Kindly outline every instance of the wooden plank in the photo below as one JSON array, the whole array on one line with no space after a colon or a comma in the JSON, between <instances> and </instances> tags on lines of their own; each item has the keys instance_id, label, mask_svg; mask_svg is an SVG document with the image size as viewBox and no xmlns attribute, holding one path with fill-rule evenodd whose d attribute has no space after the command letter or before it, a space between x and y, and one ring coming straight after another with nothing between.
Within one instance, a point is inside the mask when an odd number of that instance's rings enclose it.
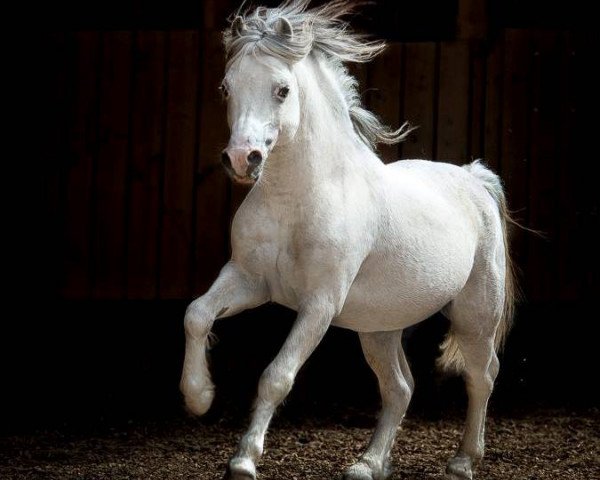
<instances>
[{"instance_id":1,"label":"wooden plank","mask_svg":"<svg viewBox=\"0 0 600 480\"><path fill-rule=\"evenodd\" d=\"M468 158L469 84L469 53L468 44L462 40L455 42L443 42L440 47L439 93L437 134L436 145L437 159L463 165Z\"/></svg>"},{"instance_id":2,"label":"wooden plank","mask_svg":"<svg viewBox=\"0 0 600 480\"><path fill-rule=\"evenodd\" d=\"M74 35L75 58L74 56L75 73L73 110L70 121L69 146L70 146L68 172L66 172L65 237L65 246L67 254L64 260L66 273L63 294L66 298L89 298L91 291L90 264L90 253L91 227L90 208L92 196L94 160L98 151L98 107L101 44L100 34L96 32L79 32Z\"/></svg>"},{"instance_id":3,"label":"wooden plank","mask_svg":"<svg viewBox=\"0 0 600 480\"><path fill-rule=\"evenodd\" d=\"M557 149L559 186L557 211L556 215L558 219L558 251L557 256L559 285L558 300L563 301L574 301L578 299L580 282L580 267L582 263L579 257L581 249L576 235L578 228L578 214L576 202L576 193L578 186L576 170L573 166L577 164L576 151L573 147L575 143L575 132L577 111L576 98L576 71L577 49L573 33L564 33L560 57L560 87L559 98L561 98L559 120L559 136Z\"/></svg>"},{"instance_id":4,"label":"wooden plank","mask_svg":"<svg viewBox=\"0 0 600 480\"><path fill-rule=\"evenodd\" d=\"M165 83L165 47L166 33L158 31L141 31L136 34L134 54L134 83L133 87L131 131L130 196L128 229L127 262L127 298L148 299L157 297L158 241L158 235L160 207L161 175L164 161L163 134Z\"/></svg>"},{"instance_id":5,"label":"wooden plank","mask_svg":"<svg viewBox=\"0 0 600 480\"><path fill-rule=\"evenodd\" d=\"M199 40L197 31L174 31L170 33L169 52L167 117L166 124L162 230L161 235L159 292L160 298L185 298L189 296L192 231L192 212L196 132L196 101L198 89L198 56Z\"/></svg>"},{"instance_id":6,"label":"wooden plank","mask_svg":"<svg viewBox=\"0 0 600 480\"><path fill-rule=\"evenodd\" d=\"M597 55L597 47L598 33L591 29L573 30L574 55L573 62L575 77L574 83L577 92L574 101L575 120L577 128L574 134L570 152L567 157L568 167L574 170L574 193L577 222L576 230L572 233L575 239L575 254L572 258L577 266L579 282L578 289L578 299L591 304L597 300L600 293L600 251L597 247L600 243L599 215L600 209L600 197L598 193L598 177L590 172L595 171L597 161L595 155L597 131L597 102L592 98L600 81L600 75L593 60Z\"/></svg>"},{"instance_id":7,"label":"wooden plank","mask_svg":"<svg viewBox=\"0 0 600 480\"><path fill-rule=\"evenodd\" d=\"M531 145L529 176L529 223L532 228L544 232L546 239L533 235L527 235L528 245L528 261L527 270L530 274L529 301L553 301L557 296L556 245L557 174L559 166L557 160L558 116L561 99L560 94L559 76L558 35L550 30L532 32L532 81Z\"/></svg>"},{"instance_id":8,"label":"wooden plank","mask_svg":"<svg viewBox=\"0 0 600 480\"><path fill-rule=\"evenodd\" d=\"M484 39L488 32L489 27L488 12L489 7L486 2L479 0L459 0L457 38L460 39Z\"/></svg>"},{"instance_id":9,"label":"wooden plank","mask_svg":"<svg viewBox=\"0 0 600 480\"><path fill-rule=\"evenodd\" d=\"M210 0L204 5L205 49L203 57L203 108L201 116L202 133L199 139L199 154L203 156L198 161L195 189L196 208L194 253L193 290L198 293L205 291L210 285L230 254L230 243L229 236L231 220L246 194L246 188L238 186L233 186L220 165L221 151L226 145L229 134L226 122L226 108L217 90L224 74L225 60L221 37L221 30L227 26L226 18L235 11L232 5L214 0Z\"/></svg>"},{"instance_id":10,"label":"wooden plank","mask_svg":"<svg viewBox=\"0 0 600 480\"><path fill-rule=\"evenodd\" d=\"M369 66L369 107L384 123L394 129L398 128L403 122L400 116L401 105L402 69L402 45L398 43L389 44L385 52L374 60ZM399 156L399 145L379 145L378 152L383 161L387 163L397 160Z\"/></svg>"},{"instance_id":11,"label":"wooden plank","mask_svg":"<svg viewBox=\"0 0 600 480\"><path fill-rule=\"evenodd\" d=\"M227 1L213 0L204 0L203 5L204 30L208 32L221 32L227 24L226 19L238 9L240 4Z\"/></svg>"},{"instance_id":12,"label":"wooden plank","mask_svg":"<svg viewBox=\"0 0 600 480\"><path fill-rule=\"evenodd\" d=\"M516 212L515 217L527 225L528 219L528 194L530 118L531 114L530 84L531 56L530 33L525 30L508 29L505 33L505 69L503 89L504 93L502 134L501 139L502 145L501 170L511 208ZM513 236L513 246L514 256L518 265L525 266L526 262L526 233L521 229L514 229ZM522 284L527 295L528 279L532 272L524 272L525 280Z\"/></svg>"},{"instance_id":13,"label":"wooden plank","mask_svg":"<svg viewBox=\"0 0 600 480\"><path fill-rule=\"evenodd\" d=\"M486 53L483 42L479 41L472 41L469 45L470 68L469 79L469 114L467 154L467 161L471 161L475 159L480 159L484 157L484 135L485 115L486 93L485 85L486 79Z\"/></svg>"},{"instance_id":14,"label":"wooden plank","mask_svg":"<svg viewBox=\"0 0 600 480\"><path fill-rule=\"evenodd\" d=\"M129 112L131 55L132 35L129 31L106 32L103 37L103 53L101 77L101 98L99 124L99 150L96 168L95 185L94 229L92 258L93 262L93 296L97 298L119 298L125 295L125 199L127 168L129 149Z\"/></svg>"},{"instance_id":15,"label":"wooden plank","mask_svg":"<svg viewBox=\"0 0 600 480\"><path fill-rule=\"evenodd\" d=\"M486 164L495 171L500 173L500 160L502 153L502 143L504 100L504 37L497 37L488 47L486 65L485 91L484 136L483 153Z\"/></svg>"},{"instance_id":16,"label":"wooden plank","mask_svg":"<svg viewBox=\"0 0 600 480\"><path fill-rule=\"evenodd\" d=\"M42 270L36 273L36 280L46 288L48 282L52 282L47 293L50 297L64 293L64 278L66 274L65 258L68 253L64 248L64 225L63 208L65 191L64 186L64 173L66 166L67 126L69 98L69 90L71 86L70 70L71 54L68 35L58 32L41 35L36 67L39 71L39 89L37 93L41 102L40 117L37 122L40 126L40 147L39 177L32 175L31 166L25 167L24 162L13 162L9 167L10 179L17 175L21 183L34 181L32 193L24 199L15 219L17 227L28 233L33 231L27 213L40 215L40 225L36 226L35 233L43 231L43 246L37 245L36 241L20 240L18 247L29 253L29 249L36 249L30 253L32 266ZM26 287L31 288L29 279Z\"/></svg>"},{"instance_id":17,"label":"wooden plank","mask_svg":"<svg viewBox=\"0 0 600 480\"><path fill-rule=\"evenodd\" d=\"M435 80L436 68L436 47L434 43L410 43L406 45L405 69L405 90L403 102L404 106L404 119L414 126L418 126L401 146L401 157L406 159L413 158L422 158L429 159L433 158Z\"/></svg>"},{"instance_id":18,"label":"wooden plank","mask_svg":"<svg viewBox=\"0 0 600 480\"><path fill-rule=\"evenodd\" d=\"M228 140L229 134L226 118L226 107L218 90L224 74L225 62L220 33L215 31L206 31L202 44L202 82L199 136L199 161L197 167L195 187L195 214L194 223L195 241L193 247L193 294L203 293L210 285L229 256L230 202L230 182L221 164L221 152Z\"/></svg>"}]
</instances>

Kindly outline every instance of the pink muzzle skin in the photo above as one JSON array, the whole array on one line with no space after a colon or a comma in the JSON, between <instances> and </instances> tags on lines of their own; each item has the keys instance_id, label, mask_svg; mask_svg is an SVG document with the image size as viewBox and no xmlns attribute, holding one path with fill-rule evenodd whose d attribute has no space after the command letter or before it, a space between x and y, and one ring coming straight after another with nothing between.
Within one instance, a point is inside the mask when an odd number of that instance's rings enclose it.
<instances>
[{"instance_id":1,"label":"pink muzzle skin","mask_svg":"<svg viewBox=\"0 0 600 480\"><path fill-rule=\"evenodd\" d=\"M261 168L259 168L263 161L263 155L260 150L249 147L227 147L222 154L222 161L225 167L231 175L233 179L241 183L253 183L256 179Z\"/></svg>"}]
</instances>

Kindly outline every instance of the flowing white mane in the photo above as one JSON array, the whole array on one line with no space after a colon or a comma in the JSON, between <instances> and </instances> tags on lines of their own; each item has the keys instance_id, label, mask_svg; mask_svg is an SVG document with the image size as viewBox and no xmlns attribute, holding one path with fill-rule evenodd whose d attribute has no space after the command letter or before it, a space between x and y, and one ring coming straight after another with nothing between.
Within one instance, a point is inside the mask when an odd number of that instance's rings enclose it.
<instances>
[{"instance_id":1,"label":"flowing white mane","mask_svg":"<svg viewBox=\"0 0 600 480\"><path fill-rule=\"evenodd\" d=\"M348 22L343 19L354 10L354 4L344 0L336 0L323 6L307 9L311 0L289 0L275 8L258 7L253 10L240 10L232 16L230 28L226 29L223 36L227 59L227 68L241 55L260 53L276 57L289 63L297 62L314 52L321 52L328 61L339 83L355 130L364 143L373 149L380 143L387 144L394 144L402 141L410 130L406 123L397 130L392 130L381 122L374 114L363 107L358 90L358 82L348 71L343 62L365 63L369 61L382 52L386 46L384 42L369 40L366 36L350 31Z\"/></svg>"}]
</instances>

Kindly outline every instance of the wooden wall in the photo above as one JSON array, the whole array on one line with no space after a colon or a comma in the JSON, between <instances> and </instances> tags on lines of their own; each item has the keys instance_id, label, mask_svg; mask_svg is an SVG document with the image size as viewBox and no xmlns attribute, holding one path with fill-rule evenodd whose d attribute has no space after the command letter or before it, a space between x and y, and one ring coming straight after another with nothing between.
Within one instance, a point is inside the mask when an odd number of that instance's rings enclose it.
<instances>
[{"instance_id":1,"label":"wooden wall","mask_svg":"<svg viewBox=\"0 0 600 480\"><path fill-rule=\"evenodd\" d=\"M46 132L47 189L43 208L53 226L56 296L68 299L152 299L189 298L205 290L229 255L228 232L231 218L246 191L231 185L221 168L219 152L228 139L223 107L217 89L224 68L219 29L210 19L221 18L221 11L207 13L206 29L162 31L82 31L51 34L45 41L47 88L53 119ZM578 51L585 39L561 30L503 29L485 38L461 38L446 42L392 43L386 53L370 65L352 69L359 77L365 103L394 127L406 120L419 127L403 145L380 149L386 162L398 158L430 158L459 164L481 157L504 178L511 207L525 225L545 232L546 240L517 230L513 249L522 270L527 297L532 301L575 300L598 289L598 276L587 263L583 247L589 240L588 229L597 214L597 201L578 191L574 169L577 63L582 57Z\"/></svg>"}]
</instances>

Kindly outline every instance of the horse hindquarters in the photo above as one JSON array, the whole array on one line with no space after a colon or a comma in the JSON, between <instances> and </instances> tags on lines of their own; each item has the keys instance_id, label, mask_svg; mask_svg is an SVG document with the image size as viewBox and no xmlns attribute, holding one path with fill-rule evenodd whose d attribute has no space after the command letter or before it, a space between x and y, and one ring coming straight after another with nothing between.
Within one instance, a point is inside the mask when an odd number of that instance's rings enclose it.
<instances>
[{"instance_id":1,"label":"horse hindquarters","mask_svg":"<svg viewBox=\"0 0 600 480\"><path fill-rule=\"evenodd\" d=\"M489 202L480 205L484 228L480 235L479 247L472 273L464 289L453 301L445 312L451 322L451 331L444 345L440 363L446 367L453 367L462 372L465 378L469 401L467 413L467 423L462 441L457 454L449 463L447 472L451 479L472 479L472 464L480 459L484 452L484 432L486 408L499 368L499 363L496 353L502 346L510 328L518 292L510 252L508 224L518 225L510 216L501 180L498 176L479 162L475 161L462 167L487 193Z\"/></svg>"}]
</instances>

